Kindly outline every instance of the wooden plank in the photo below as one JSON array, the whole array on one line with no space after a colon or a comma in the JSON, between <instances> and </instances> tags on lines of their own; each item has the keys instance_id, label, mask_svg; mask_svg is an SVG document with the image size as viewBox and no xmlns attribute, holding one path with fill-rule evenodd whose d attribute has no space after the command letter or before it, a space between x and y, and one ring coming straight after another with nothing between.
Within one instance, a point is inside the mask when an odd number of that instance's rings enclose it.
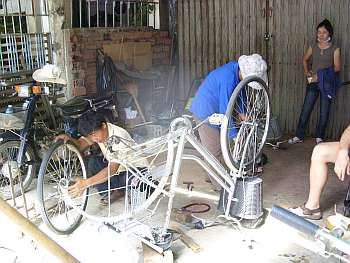
<instances>
[{"instance_id":1,"label":"wooden plank","mask_svg":"<svg viewBox=\"0 0 350 263\"><path fill-rule=\"evenodd\" d=\"M250 0L246 2L248 2L249 6L248 5L249 16L247 17L251 18L249 20L250 29L249 27L249 52L250 54L257 53L256 43L257 39L257 34L256 25L257 27L256 20L256 6L255 1Z\"/></svg>"},{"instance_id":2,"label":"wooden plank","mask_svg":"<svg viewBox=\"0 0 350 263\"><path fill-rule=\"evenodd\" d=\"M190 62L189 83L189 88L191 87L192 83L192 82L196 77L196 49L198 48L196 40L196 31L199 29L196 27L195 18L195 1L189 1L189 33L189 37L190 49L188 50L190 58Z\"/></svg>"},{"instance_id":3,"label":"wooden plank","mask_svg":"<svg viewBox=\"0 0 350 263\"><path fill-rule=\"evenodd\" d=\"M177 4L177 13L178 33L178 42L177 47L178 45L179 61L179 68L178 79L179 97L180 101L184 100L185 98L184 83L184 56L185 58L184 51L184 26L183 5L183 1L185 0L179 0ZM178 92L174 92L175 95Z\"/></svg>"},{"instance_id":4,"label":"wooden plank","mask_svg":"<svg viewBox=\"0 0 350 263\"><path fill-rule=\"evenodd\" d=\"M221 22L222 26L221 31L221 37L222 55L222 64L224 64L228 62L228 30L228 20L227 7L226 0L221 0Z\"/></svg>"},{"instance_id":5,"label":"wooden plank","mask_svg":"<svg viewBox=\"0 0 350 263\"><path fill-rule=\"evenodd\" d=\"M227 10L228 8L228 38L229 52L229 56L228 56L230 60L235 60L236 44L235 46L236 32L236 17L234 14L234 1L230 0L229 0Z\"/></svg>"},{"instance_id":6,"label":"wooden plank","mask_svg":"<svg viewBox=\"0 0 350 263\"><path fill-rule=\"evenodd\" d=\"M241 54L242 56L242 44L243 42L241 38L237 36L243 36L242 23L242 12L243 12L242 8L242 4L240 0L235 0L235 17L237 17L236 22L237 22L236 24L236 59L238 59Z\"/></svg>"},{"instance_id":7,"label":"wooden plank","mask_svg":"<svg viewBox=\"0 0 350 263\"><path fill-rule=\"evenodd\" d=\"M215 67L222 65L222 57L221 36L222 32L221 21L221 4L220 4L222 0L215 0L214 2L214 6L215 26Z\"/></svg>"},{"instance_id":8,"label":"wooden plank","mask_svg":"<svg viewBox=\"0 0 350 263\"><path fill-rule=\"evenodd\" d=\"M209 29L209 71L213 70L215 67L215 28L214 1L216 0L208 0L208 9Z\"/></svg>"},{"instance_id":9,"label":"wooden plank","mask_svg":"<svg viewBox=\"0 0 350 263\"><path fill-rule=\"evenodd\" d=\"M195 50L196 56L196 68L195 77L196 79L202 77L202 66L203 62L202 51L202 42L203 44L202 37L203 33L202 16L200 2L201 1L196 0L195 3L195 20L196 46Z\"/></svg>"},{"instance_id":10,"label":"wooden plank","mask_svg":"<svg viewBox=\"0 0 350 263\"><path fill-rule=\"evenodd\" d=\"M243 9L242 15L241 17L243 21L242 34L241 36L243 36L242 40L243 44L242 49L242 54L249 55L249 32L250 28L249 17L249 1L242 1L241 4Z\"/></svg>"},{"instance_id":11,"label":"wooden plank","mask_svg":"<svg viewBox=\"0 0 350 263\"><path fill-rule=\"evenodd\" d=\"M275 40L275 36L274 19L275 19L274 0L269 0L269 6L266 6L266 2L263 2L263 5L262 5L260 1L259 2L256 12L258 24L257 31L258 34L257 45L258 52L262 54L263 56L268 58L267 64L268 64L269 91L270 98L273 98L276 86L273 80L274 64L273 65L274 59L274 55L275 53L273 48ZM263 6L268 9L270 6L272 9L271 17L268 18L268 23L266 29L266 23L264 23L265 18L262 15ZM272 36L269 41L264 41L264 32L269 32ZM275 116L275 109L274 104L275 103L271 102L272 112ZM265 24L265 26L262 25Z\"/></svg>"},{"instance_id":12,"label":"wooden plank","mask_svg":"<svg viewBox=\"0 0 350 263\"><path fill-rule=\"evenodd\" d=\"M208 51L209 47L208 38L208 30L209 26L208 17L208 4L207 0L202 0L201 3L202 23L202 64L203 62L202 69L202 77L203 77L208 74L209 70L208 63Z\"/></svg>"},{"instance_id":13,"label":"wooden plank","mask_svg":"<svg viewBox=\"0 0 350 263\"><path fill-rule=\"evenodd\" d=\"M185 53L184 60L184 87L185 93L186 95L190 87L190 77L191 63L189 51L190 51L190 36L191 32L189 20L189 0L184 0L184 6L183 4L184 10L184 49Z\"/></svg>"},{"instance_id":14,"label":"wooden plank","mask_svg":"<svg viewBox=\"0 0 350 263\"><path fill-rule=\"evenodd\" d=\"M272 76L273 90L273 94L272 99L273 97L274 114L278 117L280 125L281 125L281 129L285 131L285 129L282 123L282 119L280 107L281 90L280 86L281 76L281 67L282 67L280 51L281 49L281 8L280 4L281 4L280 0L274 0L274 4L273 6L274 10L273 17L274 32L273 45L271 49L273 49L273 54L272 59L270 59L272 66L272 70L271 74Z\"/></svg>"}]
</instances>

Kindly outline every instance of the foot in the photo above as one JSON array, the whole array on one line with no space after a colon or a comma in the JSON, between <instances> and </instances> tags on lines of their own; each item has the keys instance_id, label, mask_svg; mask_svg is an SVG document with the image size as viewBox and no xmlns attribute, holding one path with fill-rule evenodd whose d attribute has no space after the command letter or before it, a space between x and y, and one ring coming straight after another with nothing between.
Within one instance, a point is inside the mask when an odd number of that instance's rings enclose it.
<instances>
[{"instance_id":1,"label":"foot","mask_svg":"<svg viewBox=\"0 0 350 263\"><path fill-rule=\"evenodd\" d=\"M117 200L124 196L125 192L122 190L113 190L110 195L110 204L111 204ZM100 203L101 205L106 206L109 204L108 199L108 195L105 195L107 196L101 198Z\"/></svg>"},{"instance_id":2,"label":"foot","mask_svg":"<svg viewBox=\"0 0 350 263\"><path fill-rule=\"evenodd\" d=\"M321 138L316 138L316 144L322 143L323 141L323 139Z\"/></svg>"},{"instance_id":3,"label":"foot","mask_svg":"<svg viewBox=\"0 0 350 263\"><path fill-rule=\"evenodd\" d=\"M308 219L314 220L318 220L322 219L322 213L320 208L312 209L306 208L304 203L304 205L296 207L290 208L289 211L301 217Z\"/></svg>"},{"instance_id":4,"label":"foot","mask_svg":"<svg viewBox=\"0 0 350 263\"><path fill-rule=\"evenodd\" d=\"M290 139L289 138L288 143L291 144L301 143L304 141L302 140L298 137L294 137Z\"/></svg>"}]
</instances>

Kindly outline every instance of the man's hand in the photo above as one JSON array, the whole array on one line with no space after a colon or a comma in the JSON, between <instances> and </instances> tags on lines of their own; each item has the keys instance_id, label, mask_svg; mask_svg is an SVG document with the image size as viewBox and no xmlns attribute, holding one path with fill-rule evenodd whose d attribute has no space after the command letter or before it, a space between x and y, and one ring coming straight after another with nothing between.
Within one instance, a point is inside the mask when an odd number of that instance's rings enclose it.
<instances>
[{"instance_id":1,"label":"man's hand","mask_svg":"<svg viewBox=\"0 0 350 263\"><path fill-rule=\"evenodd\" d=\"M341 149L338 154L335 164L334 170L336 174L341 181L344 181L346 175L350 175L350 162L348 152L349 151L345 149Z\"/></svg>"},{"instance_id":2,"label":"man's hand","mask_svg":"<svg viewBox=\"0 0 350 263\"><path fill-rule=\"evenodd\" d=\"M73 198L81 196L87 187L87 186L84 179L77 178L75 181L75 184L69 187L68 189L70 196L74 197Z\"/></svg>"},{"instance_id":3,"label":"man's hand","mask_svg":"<svg viewBox=\"0 0 350 263\"><path fill-rule=\"evenodd\" d=\"M55 141L62 140L64 141L64 143L68 142L71 138L69 135L65 134L62 134L58 135L55 139Z\"/></svg>"},{"instance_id":4,"label":"man's hand","mask_svg":"<svg viewBox=\"0 0 350 263\"><path fill-rule=\"evenodd\" d=\"M246 121L248 118L248 116L244 113L239 113L239 117L241 121Z\"/></svg>"}]
</instances>

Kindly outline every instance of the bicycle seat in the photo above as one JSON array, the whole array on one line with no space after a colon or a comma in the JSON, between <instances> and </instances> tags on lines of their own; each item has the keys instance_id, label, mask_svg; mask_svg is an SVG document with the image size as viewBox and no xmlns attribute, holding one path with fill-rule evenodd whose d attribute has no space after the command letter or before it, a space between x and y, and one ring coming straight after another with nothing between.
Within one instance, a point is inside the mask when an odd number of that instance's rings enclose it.
<instances>
[{"instance_id":1,"label":"bicycle seat","mask_svg":"<svg viewBox=\"0 0 350 263\"><path fill-rule=\"evenodd\" d=\"M80 96L71 99L67 101L63 104L58 107L61 109L64 116L69 116L78 115L86 112L90 107L89 102L83 98L86 96Z\"/></svg>"},{"instance_id":2,"label":"bicycle seat","mask_svg":"<svg viewBox=\"0 0 350 263\"><path fill-rule=\"evenodd\" d=\"M115 99L115 95L113 92L112 94L108 94L101 96L95 94L91 95L81 96L75 97L67 101L63 104L59 106L61 109L64 116L71 116L83 114L94 107L99 108L114 103Z\"/></svg>"},{"instance_id":3,"label":"bicycle seat","mask_svg":"<svg viewBox=\"0 0 350 263\"><path fill-rule=\"evenodd\" d=\"M101 96L101 95L94 94L87 96L82 96L83 99L87 101L90 105L97 105L101 103L102 102L107 102L109 103L113 101L114 97L114 93L108 93L106 94Z\"/></svg>"}]
</instances>

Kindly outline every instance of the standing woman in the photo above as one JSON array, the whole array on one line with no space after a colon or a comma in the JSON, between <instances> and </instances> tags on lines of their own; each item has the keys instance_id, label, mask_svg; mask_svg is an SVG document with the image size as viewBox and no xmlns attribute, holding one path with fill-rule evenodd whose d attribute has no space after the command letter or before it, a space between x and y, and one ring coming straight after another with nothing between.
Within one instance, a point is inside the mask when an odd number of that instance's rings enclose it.
<instances>
[{"instance_id":1,"label":"standing woman","mask_svg":"<svg viewBox=\"0 0 350 263\"><path fill-rule=\"evenodd\" d=\"M300 115L297 129L296 136L288 140L288 143L293 144L302 142L305 136L305 130L309 121L309 118L319 95L320 95L320 111L318 124L316 130L316 144L323 142L325 135L325 131L328 123L330 108L332 100L335 95L335 91L338 85L339 73L341 66L340 49L332 42L333 32L333 28L329 20L325 19L317 26L317 40L309 46L303 58L303 62L304 74L306 75L308 82L306 89L306 94Z\"/></svg>"}]
</instances>

